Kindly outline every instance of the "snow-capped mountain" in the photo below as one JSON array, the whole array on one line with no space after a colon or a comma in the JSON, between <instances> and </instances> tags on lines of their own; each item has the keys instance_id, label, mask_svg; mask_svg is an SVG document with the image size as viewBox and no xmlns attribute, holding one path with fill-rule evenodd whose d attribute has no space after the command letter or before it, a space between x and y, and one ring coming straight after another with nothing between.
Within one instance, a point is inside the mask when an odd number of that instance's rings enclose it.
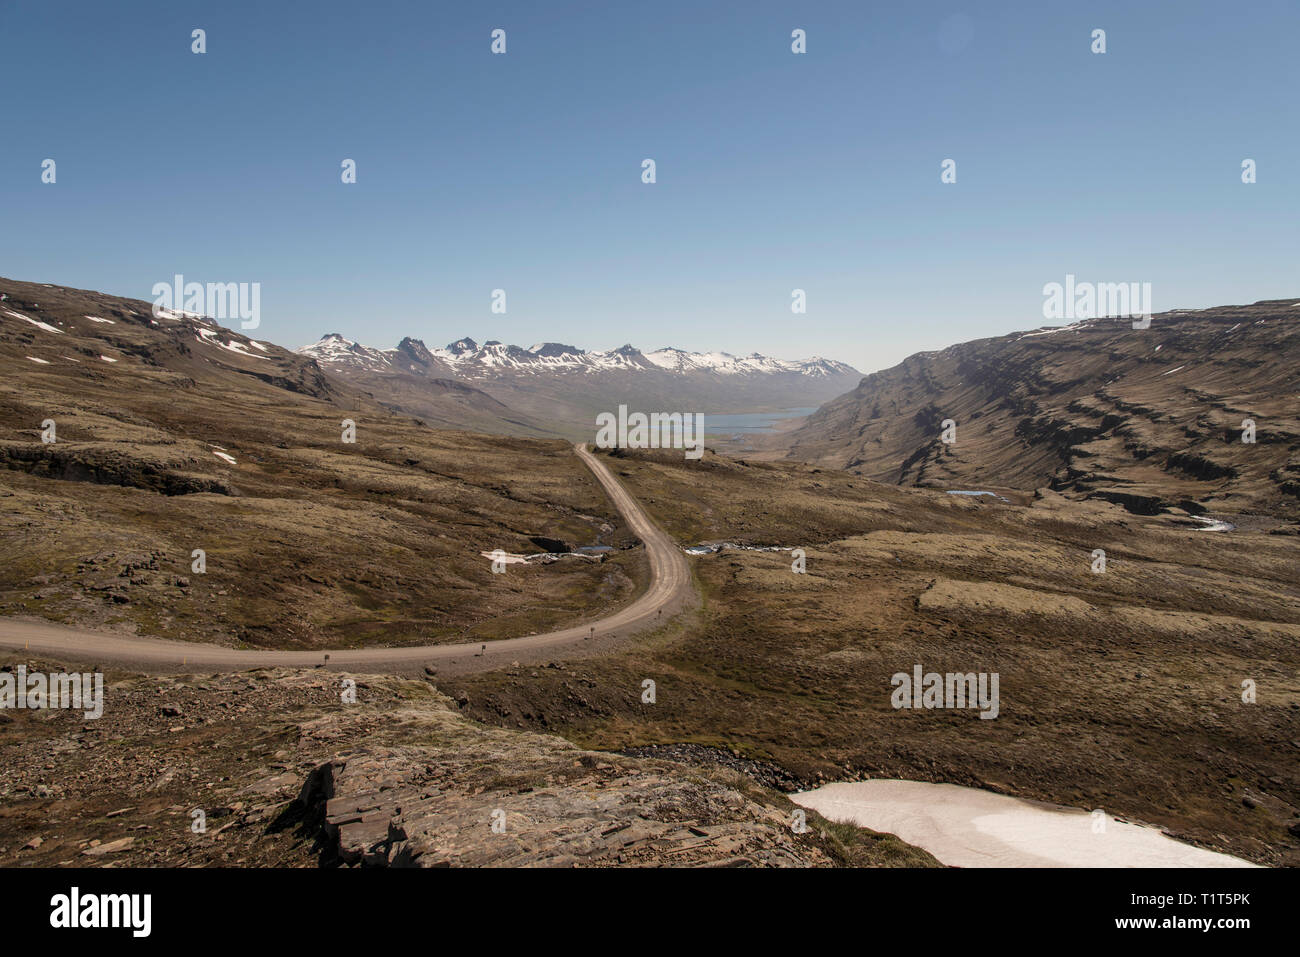
<instances>
[{"instance_id":1,"label":"snow-capped mountain","mask_svg":"<svg viewBox=\"0 0 1300 957\"><path fill-rule=\"evenodd\" d=\"M433 373L458 378L498 377L503 374L535 374L663 371L679 375L708 374L719 376L799 375L817 378L860 378L860 373L843 363L818 357L798 361L780 360L755 353L741 358L724 352L694 353L667 347L645 354L629 344L610 351L588 351L563 343L545 342L525 348L493 340L480 344L468 337L441 348L428 349L422 341L406 337L396 348L384 350L371 348L332 332L316 343L300 348L296 352L314 358L326 366L381 372Z\"/></svg>"},{"instance_id":2,"label":"snow-capped mountain","mask_svg":"<svg viewBox=\"0 0 1300 957\"><path fill-rule=\"evenodd\" d=\"M392 349L374 349L334 333L296 351L330 374L368 392L381 402L417 415L425 415L431 394L441 402L449 386L467 385L507 407L509 415L497 410L499 417L537 432L547 430L580 439L588 434L595 413L626 404L648 410L685 410L715 413L814 407L854 388L862 375L849 365L821 358L793 362L756 355L739 357L724 353L693 353L666 347L646 354L629 344L609 351L588 351L564 343L542 342L526 348L493 340L481 343L466 337L436 349L408 336Z\"/></svg>"},{"instance_id":3,"label":"snow-capped mountain","mask_svg":"<svg viewBox=\"0 0 1300 957\"><path fill-rule=\"evenodd\" d=\"M380 369L389 364L384 351L372 349L347 339L336 333L330 333L313 345L300 348L294 351L315 359L324 365L351 367L362 369Z\"/></svg>"},{"instance_id":4,"label":"snow-capped mountain","mask_svg":"<svg viewBox=\"0 0 1300 957\"><path fill-rule=\"evenodd\" d=\"M802 360L781 360L753 353L745 357L737 357L725 352L693 353L667 347L645 354L645 358L660 368L679 373L710 371L721 375L794 374L816 377L859 376L858 371L843 363L818 357Z\"/></svg>"}]
</instances>

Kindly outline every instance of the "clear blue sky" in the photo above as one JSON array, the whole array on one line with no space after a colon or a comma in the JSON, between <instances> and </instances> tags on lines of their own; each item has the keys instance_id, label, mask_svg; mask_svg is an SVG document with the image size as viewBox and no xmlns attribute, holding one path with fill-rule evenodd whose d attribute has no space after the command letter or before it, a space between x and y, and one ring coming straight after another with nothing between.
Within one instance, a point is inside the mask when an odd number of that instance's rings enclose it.
<instances>
[{"instance_id":1,"label":"clear blue sky","mask_svg":"<svg viewBox=\"0 0 1300 957\"><path fill-rule=\"evenodd\" d=\"M1300 295L1300 4L1293 2L942 3L792 2L519 3L0 2L0 275L149 298L152 285L181 272L188 280L262 283L262 337L292 348L334 331L383 347L409 334L439 345L464 335L529 344L546 338L601 349L622 345L840 358L870 372L922 349L1042 325L1042 286L1074 272L1081 280L1151 282L1156 310ZM790 314L790 289L807 290L808 315ZM490 314L490 291L507 290L509 313ZM490 54L490 30L507 30L508 53ZM807 30L808 54L790 53L790 31ZM1258 161L1258 183L1240 183L1242 159ZM943 159L958 161L958 183L940 184ZM357 160L358 183L340 183L342 159ZM642 185L640 162L655 158L659 182ZM191 54L191 30L206 29L208 53ZM1106 29L1108 53L1090 53L1092 29ZM57 160L57 184L39 182L44 158Z\"/></svg>"}]
</instances>

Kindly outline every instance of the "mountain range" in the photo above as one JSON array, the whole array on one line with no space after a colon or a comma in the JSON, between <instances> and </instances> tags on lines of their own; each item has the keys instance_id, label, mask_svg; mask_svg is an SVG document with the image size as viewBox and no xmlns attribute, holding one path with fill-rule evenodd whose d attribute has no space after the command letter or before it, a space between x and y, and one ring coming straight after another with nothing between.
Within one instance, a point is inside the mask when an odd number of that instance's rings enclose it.
<instances>
[{"instance_id":1,"label":"mountain range","mask_svg":"<svg viewBox=\"0 0 1300 957\"><path fill-rule=\"evenodd\" d=\"M468 337L439 348L429 349L422 340L406 337L393 349L375 349L333 333L295 351L314 360L332 375L368 393L391 407L426 417L450 391L472 389L486 397L479 404L501 419L497 430L516 434L588 437L596 413L615 409L620 403L649 410L673 410L711 413L761 411L814 407L854 387L862 374L847 364L823 358L789 361L753 354L741 357L722 352L695 353L669 347L645 353L629 344L609 351L589 351L563 343L545 342L526 348L493 340L481 344Z\"/></svg>"}]
</instances>

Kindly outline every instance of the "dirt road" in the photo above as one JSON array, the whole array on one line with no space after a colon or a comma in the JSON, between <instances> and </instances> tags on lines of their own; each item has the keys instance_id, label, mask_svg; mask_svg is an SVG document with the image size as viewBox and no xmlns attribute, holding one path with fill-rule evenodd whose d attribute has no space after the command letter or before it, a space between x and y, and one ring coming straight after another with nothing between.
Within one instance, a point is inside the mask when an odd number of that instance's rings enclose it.
<instances>
[{"instance_id":1,"label":"dirt road","mask_svg":"<svg viewBox=\"0 0 1300 957\"><path fill-rule=\"evenodd\" d=\"M626 607L605 618L563 630L483 643L385 648L330 650L327 668L346 671L415 673L432 664L442 674L487 670L511 664L585 655L664 622L696 600L687 560L675 543L661 531L606 467L581 444L574 451L590 469L635 534L644 542L650 564L650 585L644 594ZM325 651L283 651L239 649L80 629L44 622L0 618L0 647L23 649L65 660L81 660L152 672L231 671L273 666L312 667L324 662Z\"/></svg>"}]
</instances>

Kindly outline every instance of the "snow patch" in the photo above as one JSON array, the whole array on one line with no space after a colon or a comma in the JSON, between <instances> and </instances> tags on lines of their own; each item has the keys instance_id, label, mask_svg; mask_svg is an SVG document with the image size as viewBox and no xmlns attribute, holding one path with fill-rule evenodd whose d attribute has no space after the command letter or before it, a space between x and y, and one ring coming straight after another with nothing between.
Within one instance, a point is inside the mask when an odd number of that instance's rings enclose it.
<instances>
[{"instance_id":1,"label":"snow patch","mask_svg":"<svg viewBox=\"0 0 1300 957\"><path fill-rule=\"evenodd\" d=\"M1204 532L1221 532L1232 531L1236 529L1236 525L1232 523L1216 519L1199 516L1192 516L1193 520L1202 524L1203 527L1196 530Z\"/></svg>"},{"instance_id":2,"label":"snow patch","mask_svg":"<svg viewBox=\"0 0 1300 957\"><path fill-rule=\"evenodd\" d=\"M267 361L269 357L256 355L248 351L243 344L235 341L225 342L221 341L218 331L207 329L197 329L198 334L196 341L217 346L243 356Z\"/></svg>"},{"instance_id":3,"label":"snow patch","mask_svg":"<svg viewBox=\"0 0 1300 957\"><path fill-rule=\"evenodd\" d=\"M1052 335L1063 332L1079 332L1093 327L1096 320L1089 319L1075 322L1065 326L1057 327L1041 327L1037 330L1021 334L1016 341L1025 338Z\"/></svg>"},{"instance_id":4,"label":"snow patch","mask_svg":"<svg viewBox=\"0 0 1300 957\"><path fill-rule=\"evenodd\" d=\"M46 331L61 334L64 331L43 322L36 320L19 313L6 309L5 312L11 316L28 322Z\"/></svg>"}]
</instances>

